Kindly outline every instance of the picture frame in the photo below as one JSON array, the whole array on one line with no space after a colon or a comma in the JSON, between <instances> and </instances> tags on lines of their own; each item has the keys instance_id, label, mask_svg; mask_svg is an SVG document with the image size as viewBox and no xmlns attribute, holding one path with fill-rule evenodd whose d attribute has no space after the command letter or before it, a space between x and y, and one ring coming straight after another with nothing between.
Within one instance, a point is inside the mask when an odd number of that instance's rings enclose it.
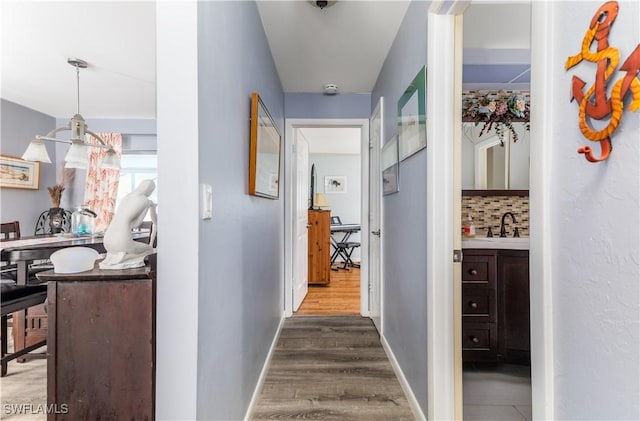
<instances>
[{"instance_id":1,"label":"picture frame","mask_svg":"<svg viewBox=\"0 0 640 421\"><path fill-rule=\"evenodd\" d=\"M26 189L31 190L39 190L40 166L40 162L27 161L16 157L4 155L0 155L0 188Z\"/></svg>"},{"instance_id":2,"label":"picture frame","mask_svg":"<svg viewBox=\"0 0 640 421\"><path fill-rule=\"evenodd\" d=\"M282 139L279 130L258 93L254 91L251 95L250 130L249 186L249 194L270 199L278 199L280 187L280 159L282 144Z\"/></svg>"},{"instance_id":3,"label":"picture frame","mask_svg":"<svg viewBox=\"0 0 640 421\"><path fill-rule=\"evenodd\" d=\"M347 193L347 176L325 176L324 181L325 193L330 194L338 193L339 194L343 194Z\"/></svg>"},{"instance_id":4,"label":"picture frame","mask_svg":"<svg viewBox=\"0 0 640 421\"><path fill-rule=\"evenodd\" d=\"M426 134L426 67L423 66L398 101L398 133L399 159L401 162L427 146Z\"/></svg>"},{"instance_id":5,"label":"picture frame","mask_svg":"<svg viewBox=\"0 0 640 421\"><path fill-rule=\"evenodd\" d=\"M397 136L393 136L390 140L385 143L382 149L381 159L382 177L382 184L383 196L384 196L399 192L399 164L398 141Z\"/></svg>"}]
</instances>

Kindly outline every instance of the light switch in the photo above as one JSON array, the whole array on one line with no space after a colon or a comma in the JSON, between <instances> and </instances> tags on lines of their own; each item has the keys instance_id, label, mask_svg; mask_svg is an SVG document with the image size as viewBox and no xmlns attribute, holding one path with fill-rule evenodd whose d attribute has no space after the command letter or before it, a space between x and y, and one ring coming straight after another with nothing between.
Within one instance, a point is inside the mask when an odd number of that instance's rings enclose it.
<instances>
[{"instance_id":1,"label":"light switch","mask_svg":"<svg viewBox=\"0 0 640 421\"><path fill-rule=\"evenodd\" d=\"M205 220L212 218L212 186L203 182L201 185L201 218Z\"/></svg>"}]
</instances>

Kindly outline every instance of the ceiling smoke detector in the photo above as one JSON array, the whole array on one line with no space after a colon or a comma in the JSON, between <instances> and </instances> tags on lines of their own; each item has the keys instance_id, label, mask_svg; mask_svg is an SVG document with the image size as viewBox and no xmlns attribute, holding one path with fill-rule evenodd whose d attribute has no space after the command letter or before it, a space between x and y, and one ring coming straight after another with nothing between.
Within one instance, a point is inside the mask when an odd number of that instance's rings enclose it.
<instances>
[{"instance_id":1,"label":"ceiling smoke detector","mask_svg":"<svg viewBox=\"0 0 640 421\"><path fill-rule=\"evenodd\" d=\"M324 93L327 95L333 95L337 94L338 90L338 85L329 83L324 86Z\"/></svg>"},{"instance_id":2,"label":"ceiling smoke detector","mask_svg":"<svg viewBox=\"0 0 640 421\"><path fill-rule=\"evenodd\" d=\"M322 9L329 7L336 3L336 0L309 0L309 3L313 5L315 7Z\"/></svg>"}]
</instances>

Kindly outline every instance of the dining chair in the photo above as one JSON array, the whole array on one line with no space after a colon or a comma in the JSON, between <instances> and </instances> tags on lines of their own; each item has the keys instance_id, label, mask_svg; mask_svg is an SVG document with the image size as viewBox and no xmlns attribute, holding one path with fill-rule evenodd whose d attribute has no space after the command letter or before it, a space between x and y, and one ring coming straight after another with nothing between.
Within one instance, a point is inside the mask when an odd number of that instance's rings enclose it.
<instances>
[{"instance_id":1,"label":"dining chair","mask_svg":"<svg viewBox=\"0 0 640 421\"><path fill-rule=\"evenodd\" d=\"M10 222L0 224L0 234L1 234L0 238L4 240L15 239L20 239L20 229L19 222L18 220Z\"/></svg>"},{"instance_id":2,"label":"dining chair","mask_svg":"<svg viewBox=\"0 0 640 421\"><path fill-rule=\"evenodd\" d=\"M49 212L50 211L46 210L41 213L36 222L34 233L34 235L42 235L51 234L52 231L49 222ZM72 214L69 210L64 210L62 225L62 232L67 233L71 231L71 224Z\"/></svg>"},{"instance_id":3,"label":"dining chair","mask_svg":"<svg viewBox=\"0 0 640 421\"><path fill-rule=\"evenodd\" d=\"M5 240L14 240L20 238L20 230L19 221L11 221L13 222L1 223L0 226L0 239ZM17 279L16 266L13 262L2 262L0 268L0 278L4 281L8 280L10 281L14 281Z\"/></svg>"}]
</instances>

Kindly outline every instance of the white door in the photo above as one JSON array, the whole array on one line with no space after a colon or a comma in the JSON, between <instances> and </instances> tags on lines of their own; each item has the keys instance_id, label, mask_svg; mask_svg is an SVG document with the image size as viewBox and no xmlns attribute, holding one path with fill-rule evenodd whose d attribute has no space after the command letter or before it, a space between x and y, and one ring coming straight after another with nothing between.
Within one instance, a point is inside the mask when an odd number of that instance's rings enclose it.
<instances>
[{"instance_id":1,"label":"white door","mask_svg":"<svg viewBox=\"0 0 640 421\"><path fill-rule=\"evenodd\" d=\"M370 315L378 331L382 334L381 307L381 270L382 266L381 261L382 257L381 248L381 202L382 198L381 181L381 167L380 163L381 153L383 126L382 118L383 114L383 98L381 97L371 117L370 124L369 172L369 261L369 299Z\"/></svg>"},{"instance_id":2,"label":"white door","mask_svg":"<svg viewBox=\"0 0 640 421\"><path fill-rule=\"evenodd\" d=\"M299 130L296 130L295 143L295 163L296 185L295 192L295 214L293 219L295 222L295 230L294 234L295 244L295 253L293 265L294 270L293 275L293 311L297 311L308 291L308 208L309 204L308 200L309 196L309 146L307 140L303 138Z\"/></svg>"}]
</instances>

